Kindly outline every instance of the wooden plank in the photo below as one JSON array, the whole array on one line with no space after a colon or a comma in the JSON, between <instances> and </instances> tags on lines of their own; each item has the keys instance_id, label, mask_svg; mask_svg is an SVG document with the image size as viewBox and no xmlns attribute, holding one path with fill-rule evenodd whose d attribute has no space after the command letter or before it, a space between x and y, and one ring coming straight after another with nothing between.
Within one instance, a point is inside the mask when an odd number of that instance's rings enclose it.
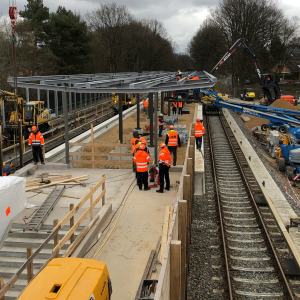
<instances>
[{"instance_id":1,"label":"wooden plank","mask_svg":"<svg viewBox=\"0 0 300 300\"><path fill-rule=\"evenodd\" d=\"M191 179L190 175L184 175L183 182L183 197L187 202L187 238L186 249L187 253L186 257L189 257L190 242L191 232L191 198L190 200L191 192L190 193L191 185Z\"/></svg>"},{"instance_id":2,"label":"wooden plank","mask_svg":"<svg viewBox=\"0 0 300 300\"><path fill-rule=\"evenodd\" d=\"M56 227L61 226L61 229L70 219L84 204L90 197L93 193L94 194L103 183L106 179L106 175L104 175L100 181L85 195L79 203L75 206L73 210L68 213L59 223ZM57 228L55 228L51 231L53 231Z\"/></svg>"},{"instance_id":3,"label":"wooden plank","mask_svg":"<svg viewBox=\"0 0 300 300\"><path fill-rule=\"evenodd\" d=\"M44 182L46 180L53 180L65 178L72 178L72 175L70 174L66 174L68 175L58 176L46 178L43 178ZM34 180L26 181L26 186L31 185L36 185L36 184L41 182L42 178Z\"/></svg>"},{"instance_id":4,"label":"wooden plank","mask_svg":"<svg viewBox=\"0 0 300 300\"><path fill-rule=\"evenodd\" d=\"M33 261L31 261L27 266L27 279L28 283L32 280L33 276ZM27 249L27 259L29 259L33 253L33 251L31 247L30 247L28 248Z\"/></svg>"},{"instance_id":5,"label":"wooden plank","mask_svg":"<svg viewBox=\"0 0 300 300\"><path fill-rule=\"evenodd\" d=\"M58 245L59 241L59 237L58 232L57 233L54 237L54 248ZM54 219L56 220L53 220L53 229L55 229L57 227L58 223L58 219ZM58 250L56 258L57 257L59 257L59 252Z\"/></svg>"},{"instance_id":6,"label":"wooden plank","mask_svg":"<svg viewBox=\"0 0 300 300\"><path fill-rule=\"evenodd\" d=\"M67 233L62 239L57 246L53 249L52 253L53 253L58 250L61 249L68 240L70 237L84 220L86 217L90 212L96 205L99 202L103 195L106 191L106 188L105 190L101 192L90 207L86 209L86 210L77 221L74 225Z\"/></svg>"},{"instance_id":7,"label":"wooden plank","mask_svg":"<svg viewBox=\"0 0 300 300\"><path fill-rule=\"evenodd\" d=\"M95 160L94 163L111 166L123 164L128 164L128 163L132 164L132 163L131 159L130 161L109 161L107 160L103 161L99 160ZM94 162L90 160L70 160L70 163L78 163L91 164Z\"/></svg>"},{"instance_id":8,"label":"wooden plank","mask_svg":"<svg viewBox=\"0 0 300 300\"><path fill-rule=\"evenodd\" d=\"M166 246L168 237L169 227L170 208L169 206L165 206L164 217L164 222L163 229L162 240L161 249L160 258L160 262L162 263Z\"/></svg>"},{"instance_id":9,"label":"wooden plank","mask_svg":"<svg viewBox=\"0 0 300 300\"><path fill-rule=\"evenodd\" d=\"M80 233L75 240L68 248L64 253L62 256L63 257L68 257L73 254L73 253L77 248L85 237L89 231L93 226L98 219L99 219L99 215L97 215L92 222L83 229Z\"/></svg>"},{"instance_id":10,"label":"wooden plank","mask_svg":"<svg viewBox=\"0 0 300 300\"><path fill-rule=\"evenodd\" d=\"M83 143L77 142L79 143L75 142L77 143L69 143L70 146L88 146L93 147L91 146L98 147L119 147L119 144L117 143ZM131 144L121 144L122 147L130 147L131 150Z\"/></svg>"},{"instance_id":11,"label":"wooden plank","mask_svg":"<svg viewBox=\"0 0 300 300\"><path fill-rule=\"evenodd\" d=\"M4 286L4 280L1 276L0 278L0 290L2 290ZM3 296L0 300L5 300L5 296Z\"/></svg>"},{"instance_id":12,"label":"wooden plank","mask_svg":"<svg viewBox=\"0 0 300 300\"><path fill-rule=\"evenodd\" d=\"M90 175L84 175L82 176L77 177L73 178L70 178L65 180L52 183L48 184L44 184L44 185L31 188L25 189L25 193L27 191L30 191L41 188L42 187L47 187L55 185L59 183L64 183L72 181L75 179L79 179L88 177Z\"/></svg>"},{"instance_id":13,"label":"wooden plank","mask_svg":"<svg viewBox=\"0 0 300 300\"><path fill-rule=\"evenodd\" d=\"M105 204L105 193L102 198L102 206L106 205ZM102 192L105 188L105 180L102 185ZM102 179L104 176L106 175L102 175Z\"/></svg>"},{"instance_id":14,"label":"wooden plank","mask_svg":"<svg viewBox=\"0 0 300 300\"><path fill-rule=\"evenodd\" d=\"M181 294L181 241L176 240L172 240L171 242L170 253L170 299L175 300L180 300Z\"/></svg>"},{"instance_id":15,"label":"wooden plank","mask_svg":"<svg viewBox=\"0 0 300 300\"><path fill-rule=\"evenodd\" d=\"M93 210L91 210L90 215L90 222L92 222L93 218ZM90 200L90 205L94 204L93 203L93 195L91 195ZM93 186L92 187L91 185L90 190L92 190Z\"/></svg>"},{"instance_id":16,"label":"wooden plank","mask_svg":"<svg viewBox=\"0 0 300 300\"><path fill-rule=\"evenodd\" d=\"M99 153L83 152L69 152L69 155L80 156L91 156L98 157L115 156L132 156L132 153L106 153L108 152L104 153L103 152Z\"/></svg>"},{"instance_id":17,"label":"wooden plank","mask_svg":"<svg viewBox=\"0 0 300 300\"><path fill-rule=\"evenodd\" d=\"M185 300L186 288L186 282L187 278L186 276L187 272L186 263L187 258L186 255L187 231L187 201L185 200L180 200L178 203L178 238L181 242L181 300Z\"/></svg>"}]
</instances>

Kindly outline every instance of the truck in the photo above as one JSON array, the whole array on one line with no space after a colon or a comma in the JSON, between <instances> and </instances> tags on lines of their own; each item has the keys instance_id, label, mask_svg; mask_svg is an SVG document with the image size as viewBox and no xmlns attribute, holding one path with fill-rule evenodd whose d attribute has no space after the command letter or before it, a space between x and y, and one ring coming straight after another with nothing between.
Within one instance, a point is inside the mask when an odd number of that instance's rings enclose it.
<instances>
[{"instance_id":1,"label":"truck","mask_svg":"<svg viewBox=\"0 0 300 300\"><path fill-rule=\"evenodd\" d=\"M18 299L21 300L47 300L51 299L60 300L110 300L112 293L112 286L107 267L105 263L103 262L90 259L65 257L63 258L56 258L50 261L47 265L30 283L24 290Z\"/></svg>"},{"instance_id":2,"label":"truck","mask_svg":"<svg viewBox=\"0 0 300 300\"><path fill-rule=\"evenodd\" d=\"M281 91L275 79L275 75L271 73L263 74L263 72L248 40L244 38L239 38L233 45L225 55L221 59L211 71L212 76L230 56L241 46L245 48L250 55L257 74L260 85L266 98L264 105L268 106L281 97ZM269 89L273 89L275 96L273 97Z\"/></svg>"}]
</instances>

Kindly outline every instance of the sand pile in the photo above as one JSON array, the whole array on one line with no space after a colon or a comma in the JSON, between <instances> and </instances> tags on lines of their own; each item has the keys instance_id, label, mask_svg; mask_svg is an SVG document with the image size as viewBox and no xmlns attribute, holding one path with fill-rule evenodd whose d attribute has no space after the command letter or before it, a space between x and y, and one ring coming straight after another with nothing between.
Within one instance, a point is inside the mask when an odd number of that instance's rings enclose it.
<instances>
[{"instance_id":1,"label":"sand pile","mask_svg":"<svg viewBox=\"0 0 300 300\"><path fill-rule=\"evenodd\" d=\"M297 107L295 106L283 99L277 99L277 100L273 102L270 106L270 107L274 107L292 110L300 110L299 107ZM247 122L246 121L246 125L248 128L259 127L263 124L267 123L268 125L269 121L268 120L257 117L247 115L245 115L251 119Z\"/></svg>"}]
</instances>

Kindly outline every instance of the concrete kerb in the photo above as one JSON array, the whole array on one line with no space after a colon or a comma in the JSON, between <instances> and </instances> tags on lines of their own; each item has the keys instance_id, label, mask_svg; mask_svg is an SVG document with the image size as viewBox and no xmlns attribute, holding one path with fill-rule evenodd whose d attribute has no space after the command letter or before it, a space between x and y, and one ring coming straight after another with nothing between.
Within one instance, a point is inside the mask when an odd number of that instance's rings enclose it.
<instances>
[{"instance_id":1,"label":"concrete kerb","mask_svg":"<svg viewBox=\"0 0 300 300\"><path fill-rule=\"evenodd\" d=\"M13 175L14 176L21 177L25 177L29 175L34 175L35 171L38 170L66 170L70 167L69 166L68 164L58 163L48 163L44 165L40 164L34 165L33 164L29 164L22 168L16 171Z\"/></svg>"},{"instance_id":2,"label":"concrete kerb","mask_svg":"<svg viewBox=\"0 0 300 300\"><path fill-rule=\"evenodd\" d=\"M88 247L95 239L99 232L101 227L102 227L105 222L112 212L112 204L110 203L106 203L100 210L96 216L99 215L99 218L82 241L81 242L77 248L71 256L72 257L76 257L83 258L86 253L89 250Z\"/></svg>"},{"instance_id":3,"label":"concrete kerb","mask_svg":"<svg viewBox=\"0 0 300 300\"><path fill-rule=\"evenodd\" d=\"M65 144L63 144L46 153L45 158L47 162L65 162ZM100 136L108 130L118 124L119 120L119 116L117 115L108 120L94 127L94 139ZM87 143L91 141L91 130L89 130L74 138L69 141L70 143L81 142ZM130 108L123 112L123 116L126 118L132 116L136 111L136 106ZM71 146L69 152L82 152L84 147L85 146ZM80 159L80 156L73 156L74 160ZM142 102L140 102L140 107L142 107Z\"/></svg>"}]
</instances>

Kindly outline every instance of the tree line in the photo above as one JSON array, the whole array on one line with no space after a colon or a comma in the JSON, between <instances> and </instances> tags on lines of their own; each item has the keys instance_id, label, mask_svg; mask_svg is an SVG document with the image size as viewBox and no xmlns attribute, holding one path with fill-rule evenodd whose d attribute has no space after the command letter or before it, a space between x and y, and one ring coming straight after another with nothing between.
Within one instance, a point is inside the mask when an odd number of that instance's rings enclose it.
<instances>
[{"instance_id":1,"label":"tree line","mask_svg":"<svg viewBox=\"0 0 300 300\"><path fill-rule=\"evenodd\" d=\"M282 68L286 61L292 57L293 49L300 48L299 21L298 17L288 18L274 0L221 0L218 6L212 10L206 19L189 42L188 51L194 63L196 68L210 71L234 43L240 38L245 38L249 40L264 73L269 73L277 63L281 62ZM238 87L244 83L246 79L251 79L252 82L257 82L256 75L251 58L246 49L238 49L220 69L216 74L232 74L232 88ZM279 75L283 69L279 70Z\"/></svg>"},{"instance_id":2,"label":"tree line","mask_svg":"<svg viewBox=\"0 0 300 300\"><path fill-rule=\"evenodd\" d=\"M16 29L17 43L17 59L18 73L27 76L59 74L97 73L104 72L136 72L162 70L173 71L181 65L190 63L189 56L176 53L176 45L167 32L163 23L155 19L145 20L139 20L123 5L118 5L114 3L99 5L98 9L89 12L84 16L75 13L60 5L55 12L49 12L49 8L43 5L43 0L27 0L27 5L18 13L22 17L18 20ZM0 60L1 88L7 87L7 76L12 75L12 48L10 22L3 16L0 20L0 57L4 59Z\"/></svg>"}]
</instances>

